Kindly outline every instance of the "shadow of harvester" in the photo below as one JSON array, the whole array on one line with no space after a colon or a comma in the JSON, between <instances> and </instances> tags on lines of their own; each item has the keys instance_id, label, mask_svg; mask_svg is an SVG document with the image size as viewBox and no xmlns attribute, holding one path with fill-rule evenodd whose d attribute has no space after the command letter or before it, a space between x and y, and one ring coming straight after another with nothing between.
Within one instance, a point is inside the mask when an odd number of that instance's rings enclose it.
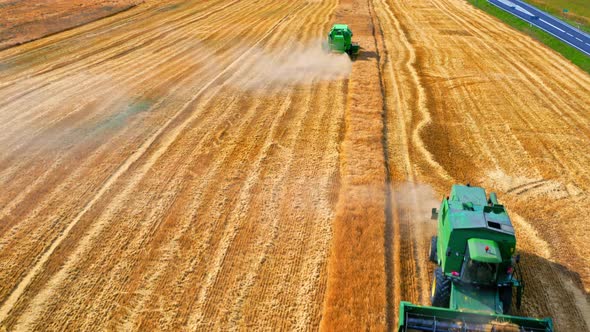
<instances>
[{"instance_id":1,"label":"shadow of harvester","mask_svg":"<svg viewBox=\"0 0 590 332\"><path fill-rule=\"evenodd\" d=\"M520 268L525 285L522 306L520 310L515 310L514 315L534 317L552 317L557 331L590 331L590 294L585 289L579 273L572 271L562 264L556 263L532 253L526 252L520 252L521 256Z\"/></svg>"}]
</instances>

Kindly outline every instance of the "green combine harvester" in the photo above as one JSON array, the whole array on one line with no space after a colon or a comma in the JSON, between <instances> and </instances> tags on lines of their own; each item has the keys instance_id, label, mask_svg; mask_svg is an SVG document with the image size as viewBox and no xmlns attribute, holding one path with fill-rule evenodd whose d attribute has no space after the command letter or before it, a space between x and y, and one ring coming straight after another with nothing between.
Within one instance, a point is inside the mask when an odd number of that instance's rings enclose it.
<instances>
[{"instance_id":1,"label":"green combine harvester","mask_svg":"<svg viewBox=\"0 0 590 332\"><path fill-rule=\"evenodd\" d=\"M434 272L431 296L432 306L420 306L405 302L400 302L398 332L414 331L449 332L453 331L472 332L498 332L502 331L527 332L554 332L551 318L538 319L510 315L512 307L514 290L516 307L520 308L524 285L523 281L519 279L519 255L515 255L516 241L513 227L504 206L499 204L495 193L490 193L488 199L483 188L459 185L454 185L449 196L442 200L439 211L433 208L432 218L438 220L438 235L431 239L430 259L438 265Z\"/></svg>"},{"instance_id":2,"label":"green combine harvester","mask_svg":"<svg viewBox=\"0 0 590 332\"><path fill-rule=\"evenodd\" d=\"M325 48L331 52L340 53L346 53L351 57L359 53L360 46L356 43L352 42L353 33L346 24L334 24L328 35L326 44Z\"/></svg>"}]
</instances>

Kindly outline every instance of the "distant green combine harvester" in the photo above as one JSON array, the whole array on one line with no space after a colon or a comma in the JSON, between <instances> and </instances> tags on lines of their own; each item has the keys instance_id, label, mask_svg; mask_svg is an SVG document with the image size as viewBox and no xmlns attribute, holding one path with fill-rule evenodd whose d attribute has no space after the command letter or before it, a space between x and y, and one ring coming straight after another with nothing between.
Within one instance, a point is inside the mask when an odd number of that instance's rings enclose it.
<instances>
[{"instance_id":1,"label":"distant green combine harvester","mask_svg":"<svg viewBox=\"0 0 590 332\"><path fill-rule=\"evenodd\" d=\"M329 51L337 53L346 53L351 57L359 53L360 46L356 43L352 42L353 33L346 24L334 24L328 35L327 40L326 47Z\"/></svg>"}]
</instances>

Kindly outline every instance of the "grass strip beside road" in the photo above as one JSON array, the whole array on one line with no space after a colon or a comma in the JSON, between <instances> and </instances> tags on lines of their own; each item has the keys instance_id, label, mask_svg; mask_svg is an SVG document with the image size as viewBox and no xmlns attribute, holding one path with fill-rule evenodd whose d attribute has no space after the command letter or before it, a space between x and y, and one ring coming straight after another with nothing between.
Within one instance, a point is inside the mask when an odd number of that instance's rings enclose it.
<instances>
[{"instance_id":1,"label":"grass strip beside road","mask_svg":"<svg viewBox=\"0 0 590 332\"><path fill-rule=\"evenodd\" d=\"M564 21L577 28L586 32L590 32L590 3L586 0L523 0L526 2ZM567 12L563 11L567 8Z\"/></svg>"},{"instance_id":2,"label":"grass strip beside road","mask_svg":"<svg viewBox=\"0 0 590 332\"><path fill-rule=\"evenodd\" d=\"M494 6L485 0L468 0L469 3L482 10L500 19L500 20L516 29L523 32L546 45L559 53L576 65L585 71L590 74L590 58L575 48L563 42L544 31L536 27L531 25L527 22L508 13Z\"/></svg>"}]
</instances>

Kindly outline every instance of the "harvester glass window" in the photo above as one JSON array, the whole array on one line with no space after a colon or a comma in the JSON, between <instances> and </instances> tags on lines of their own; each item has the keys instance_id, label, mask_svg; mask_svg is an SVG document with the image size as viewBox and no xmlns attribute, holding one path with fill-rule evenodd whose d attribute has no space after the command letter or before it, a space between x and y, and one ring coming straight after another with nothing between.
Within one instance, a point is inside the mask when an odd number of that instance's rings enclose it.
<instances>
[{"instance_id":1,"label":"harvester glass window","mask_svg":"<svg viewBox=\"0 0 590 332\"><path fill-rule=\"evenodd\" d=\"M480 284L491 284L496 282L498 267L498 263L490 263L477 261L470 258L467 248L467 251L463 265L462 270L462 279L467 282L470 282Z\"/></svg>"}]
</instances>

